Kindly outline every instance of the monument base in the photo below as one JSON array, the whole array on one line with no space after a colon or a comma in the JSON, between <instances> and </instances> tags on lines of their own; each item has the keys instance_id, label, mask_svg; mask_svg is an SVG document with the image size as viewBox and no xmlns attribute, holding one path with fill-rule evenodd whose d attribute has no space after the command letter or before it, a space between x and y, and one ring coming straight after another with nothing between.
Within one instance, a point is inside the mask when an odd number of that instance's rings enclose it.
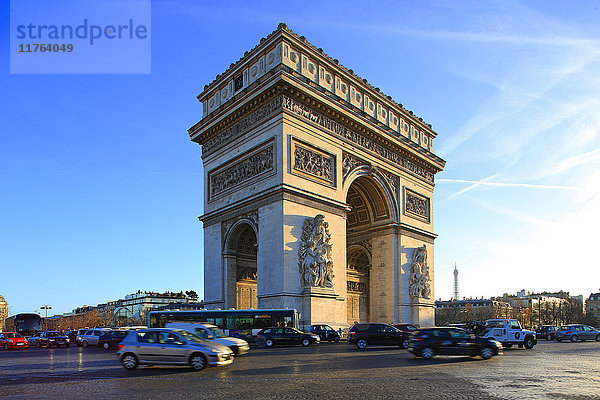
<instances>
[{"instance_id":1,"label":"monument base","mask_svg":"<svg viewBox=\"0 0 600 400\"><path fill-rule=\"evenodd\" d=\"M344 299L336 293L333 288L314 287L304 287L302 293L302 314L300 318L300 330L308 331L311 324L325 324L337 329L340 319L338 314L340 307L339 305Z\"/></svg>"}]
</instances>

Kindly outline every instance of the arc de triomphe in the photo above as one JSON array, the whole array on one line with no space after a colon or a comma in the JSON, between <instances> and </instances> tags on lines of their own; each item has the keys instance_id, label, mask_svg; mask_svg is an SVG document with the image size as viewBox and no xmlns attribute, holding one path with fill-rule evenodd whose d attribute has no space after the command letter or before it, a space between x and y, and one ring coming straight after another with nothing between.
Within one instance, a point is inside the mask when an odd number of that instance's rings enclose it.
<instances>
[{"instance_id":1,"label":"arc de triomphe","mask_svg":"<svg viewBox=\"0 0 600 400\"><path fill-rule=\"evenodd\" d=\"M336 328L359 322L411 322L426 326L434 324L433 263L434 239L431 202L434 186L434 175L443 169L445 162L434 154L432 145L436 134L429 125L306 40L280 23L278 28L208 85L198 97L203 104L203 118L188 130L191 139L202 146L205 191L204 202L204 245L205 303L208 308L296 308L301 314L301 329L317 323L328 324Z\"/></svg>"}]
</instances>

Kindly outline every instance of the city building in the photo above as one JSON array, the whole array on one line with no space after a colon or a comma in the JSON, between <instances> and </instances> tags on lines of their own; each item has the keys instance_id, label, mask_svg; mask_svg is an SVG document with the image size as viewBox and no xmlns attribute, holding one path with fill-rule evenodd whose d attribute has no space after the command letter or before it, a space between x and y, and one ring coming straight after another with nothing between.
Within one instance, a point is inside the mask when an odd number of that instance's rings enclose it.
<instances>
[{"instance_id":1,"label":"city building","mask_svg":"<svg viewBox=\"0 0 600 400\"><path fill-rule=\"evenodd\" d=\"M429 124L299 35L280 23L277 29L206 86L198 98L203 105L203 118L188 130L191 140L201 146L204 171L204 242L205 304L207 308L294 308L301 313L300 327L306 329L312 324L328 324L335 328L345 328L356 322L407 322L426 326L434 324L434 239L432 207L435 174L443 170L445 161L433 153L433 142L438 135Z\"/></svg>"},{"instance_id":2,"label":"city building","mask_svg":"<svg viewBox=\"0 0 600 400\"><path fill-rule=\"evenodd\" d=\"M8 304L4 297L0 295L0 332L4 331L6 326L5 321L8 317Z\"/></svg>"},{"instance_id":3,"label":"city building","mask_svg":"<svg viewBox=\"0 0 600 400\"><path fill-rule=\"evenodd\" d=\"M509 303L501 301L489 299L473 299L455 300L453 299L449 301L442 301L440 300L435 302L436 308L436 325L441 326L458 323L476 321L483 321L487 319L498 318L511 318L513 310Z\"/></svg>"},{"instance_id":4,"label":"city building","mask_svg":"<svg viewBox=\"0 0 600 400\"><path fill-rule=\"evenodd\" d=\"M596 293L592 293L588 298L585 303L586 311L586 313L590 315L598 321L600 321L600 292Z\"/></svg>"}]
</instances>

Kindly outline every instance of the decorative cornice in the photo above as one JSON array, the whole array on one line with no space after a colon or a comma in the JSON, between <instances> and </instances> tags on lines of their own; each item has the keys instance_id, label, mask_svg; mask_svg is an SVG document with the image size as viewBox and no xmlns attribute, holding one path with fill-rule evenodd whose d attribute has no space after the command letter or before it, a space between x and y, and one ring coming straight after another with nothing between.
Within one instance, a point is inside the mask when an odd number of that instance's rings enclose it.
<instances>
[{"instance_id":1,"label":"decorative cornice","mask_svg":"<svg viewBox=\"0 0 600 400\"><path fill-rule=\"evenodd\" d=\"M387 118L388 112L392 112L409 121L408 127L413 124L419 129L426 131L428 136L435 138L437 134L429 124L402 105L380 91L380 89L369 84L367 80L356 75L353 70L345 67L337 60L326 55L323 50L308 42L304 36L300 36L288 28L286 24L280 23L276 30L266 37L261 39L259 44L245 53L243 57L236 62L231 64L225 72L218 75L214 81L204 87L204 91L197 98L205 104L211 101L218 101L219 105L215 107L205 107L205 116L217 110L221 104L226 103L238 93L243 92L265 73L281 64L289 64L294 65L300 74L316 76L321 74L321 69L327 70L320 79L331 77L325 86L331 86L333 93L351 102L351 89L357 88L361 103L363 98L372 99L374 105L373 112L380 113L383 118ZM285 45L291 48L292 53L285 54ZM344 84L347 90L343 91Z\"/></svg>"}]
</instances>

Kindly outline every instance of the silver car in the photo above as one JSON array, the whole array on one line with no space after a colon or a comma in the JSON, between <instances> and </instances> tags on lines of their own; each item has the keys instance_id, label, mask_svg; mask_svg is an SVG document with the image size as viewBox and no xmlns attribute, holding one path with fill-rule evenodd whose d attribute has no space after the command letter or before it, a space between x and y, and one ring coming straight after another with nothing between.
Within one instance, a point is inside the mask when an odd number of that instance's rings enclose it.
<instances>
[{"instance_id":1,"label":"silver car","mask_svg":"<svg viewBox=\"0 0 600 400\"><path fill-rule=\"evenodd\" d=\"M104 333L111 331L111 329L105 328L96 328L94 329L90 329L86 331L82 334L79 334L76 339L78 345L80 345L86 348L91 345L93 346L97 346L99 337Z\"/></svg>"},{"instance_id":2,"label":"silver car","mask_svg":"<svg viewBox=\"0 0 600 400\"><path fill-rule=\"evenodd\" d=\"M233 352L227 346L202 339L195 335L180 329L148 329L131 332L118 346L117 356L125 369L132 370L141 364L187 365L196 370L201 370L208 366L221 366L231 364L234 358Z\"/></svg>"}]
</instances>

